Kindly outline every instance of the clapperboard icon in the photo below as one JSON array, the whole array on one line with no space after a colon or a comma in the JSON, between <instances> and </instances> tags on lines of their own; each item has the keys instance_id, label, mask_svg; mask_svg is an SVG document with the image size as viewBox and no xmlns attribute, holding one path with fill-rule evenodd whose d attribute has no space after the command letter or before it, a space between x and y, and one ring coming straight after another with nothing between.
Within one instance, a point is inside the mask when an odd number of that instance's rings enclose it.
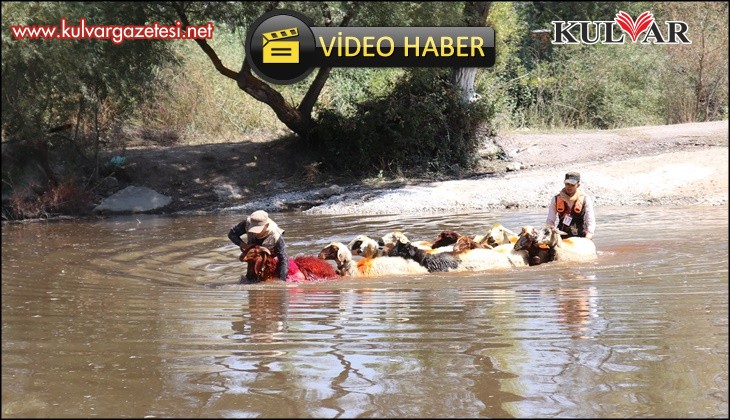
<instances>
[{"instance_id":1,"label":"clapperboard icon","mask_svg":"<svg viewBox=\"0 0 730 420\"><path fill-rule=\"evenodd\" d=\"M299 63L299 41L289 39L298 36L298 27L293 27L281 30L263 33L263 63L267 64L272 63Z\"/></svg>"}]
</instances>

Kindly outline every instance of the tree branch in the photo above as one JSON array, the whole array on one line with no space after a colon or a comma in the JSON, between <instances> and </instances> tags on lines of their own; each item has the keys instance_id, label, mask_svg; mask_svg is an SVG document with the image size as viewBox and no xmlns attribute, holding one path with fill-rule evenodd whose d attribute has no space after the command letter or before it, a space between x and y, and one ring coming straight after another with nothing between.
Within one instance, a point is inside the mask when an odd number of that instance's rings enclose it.
<instances>
[{"instance_id":1,"label":"tree branch","mask_svg":"<svg viewBox=\"0 0 730 420\"><path fill-rule=\"evenodd\" d=\"M315 104L331 73L331 67L323 67L318 71L317 75L297 108L306 118L310 118ZM338 27L346 27L352 19L356 16L360 6L360 2L348 2L349 7ZM331 26L332 20L329 7L323 4L322 8L325 19L326 26Z\"/></svg>"},{"instance_id":2,"label":"tree branch","mask_svg":"<svg viewBox=\"0 0 730 420\"><path fill-rule=\"evenodd\" d=\"M238 74L224 65L211 46L203 39L195 39L195 41L203 51L207 55L218 72L227 77L236 80ZM189 20L182 5L174 2L173 7L178 14L183 25L183 30L185 30L190 24Z\"/></svg>"}]
</instances>

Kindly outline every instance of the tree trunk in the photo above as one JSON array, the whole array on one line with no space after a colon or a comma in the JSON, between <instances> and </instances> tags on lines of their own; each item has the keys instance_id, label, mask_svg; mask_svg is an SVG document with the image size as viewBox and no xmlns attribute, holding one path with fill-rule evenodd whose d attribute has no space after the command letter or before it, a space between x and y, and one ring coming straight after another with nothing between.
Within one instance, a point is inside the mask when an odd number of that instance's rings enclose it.
<instances>
[{"instance_id":1,"label":"tree trunk","mask_svg":"<svg viewBox=\"0 0 730 420\"><path fill-rule=\"evenodd\" d=\"M470 68L456 68L452 69L451 82L460 89L463 98L467 101L474 101L479 98L475 91L474 87L477 69L472 67ZM466 2L464 12L464 21L467 26L475 27L484 26L488 15L491 2Z\"/></svg>"},{"instance_id":2,"label":"tree trunk","mask_svg":"<svg viewBox=\"0 0 730 420\"><path fill-rule=\"evenodd\" d=\"M279 92L253 75L250 65L245 58L239 73L225 66L211 46L203 38L194 40L209 58L217 70L223 75L236 81L239 88L256 99L268 105L275 113L278 119L301 138L307 139L314 125L311 114L315 104L331 72L331 68L321 68L299 106L295 107L288 103ZM348 8L339 26L346 27L354 17L360 7L359 2L348 2ZM174 4L173 6L185 28L190 25L184 6L180 4ZM323 2L322 9L328 26L333 24L329 7ZM271 2L266 10L271 10L277 6L278 2Z\"/></svg>"},{"instance_id":3,"label":"tree trunk","mask_svg":"<svg viewBox=\"0 0 730 420\"><path fill-rule=\"evenodd\" d=\"M239 88L256 99L268 105L275 113L278 119L286 125L291 130L302 138L307 138L312 127L310 115L305 117L301 111L287 103L284 97L277 91L257 78L252 74L250 66L245 59L243 66L236 79Z\"/></svg>"},{"instance_id":4,"label":"tree trunk","mask_svg":"<svg viewBox=\"0 0 730 420\"><path fill-rule=\"evenodd\" d=\"M451 80L453 84L459 88L462 94L463 99L470 102L478 99L474 86L477 70L478 68L470 67L468 68L453 68L452 73Z\"/></svg>"}]
</instances>

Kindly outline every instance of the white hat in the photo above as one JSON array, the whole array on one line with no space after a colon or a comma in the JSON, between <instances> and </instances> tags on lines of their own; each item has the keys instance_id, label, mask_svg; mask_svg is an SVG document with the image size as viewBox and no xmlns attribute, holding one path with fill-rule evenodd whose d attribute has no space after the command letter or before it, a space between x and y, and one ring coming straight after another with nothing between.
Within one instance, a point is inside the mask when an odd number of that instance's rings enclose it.
<instances>
[{"instance_id":1,"label":"white hat","mask_svg":"<svg viewBox=\"0 0 730 420\"><path fill-rule=\"evenodd\" d=\"M268 228L268 227L271 222L266 212L262 210L259 210L254 212L249 216L248 221L248 225L249 227L247 232L253 234L259 234Z\"/></svg>"}]
</instances>

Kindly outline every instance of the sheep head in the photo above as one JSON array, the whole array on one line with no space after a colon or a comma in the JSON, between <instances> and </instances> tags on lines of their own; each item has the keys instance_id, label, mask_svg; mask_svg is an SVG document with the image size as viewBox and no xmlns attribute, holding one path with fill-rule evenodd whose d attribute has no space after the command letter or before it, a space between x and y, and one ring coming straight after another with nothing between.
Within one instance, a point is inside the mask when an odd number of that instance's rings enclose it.
<instances>
[{"instance_id":1,"label":"sheep head","mask_svg":"<svg viewBox=\"0 0 730 420\"><path fill-rule=\"evenodd\" d=\"M530 226L523 226L521 232L518 236L518 240L514 243L514 250L518 251L521 250L526 250L533 246L534 243L537 236L537 231L534 227Z\"/></svg>"},{"instance_id":2,"label":"sheep head","mask_svg":"<svg viewBox=\"0 0 730 420\"><path fill-rule=\"evenodd\" d=\"M536 245L541 248L554 248L557 246L559 246L562 241L561 235L565 235L565 233L561 231L557 228L553 226L544 225L537 233L535 240Z\"/></svg>"},{"instance_id":3,"label":"sheep head","mask_svg":"<svg viewBox=\"0 0 730 420\"><path fill-rule=\"evenodd\" d=\"M387 255L392 257L396 256L408 259L414 259L420 249L414 246L409 242L404 242L398 241L391 249Z\"/></svg>"},{"instance_id":4,"label":"sheep head","mask_svg":"<svg viewBox=\"0 0 730 420\"><path fill-rule=\"evenodd\" d=\"M467 236L460 236L457 240L453 247L453 253L460 253L471 249L482 248L491 249L492 247L488 245L483 245L475 241L471 237Z\"/></svg>"},{"instance_id":5,"label":"sheep head","mask_svg":"<svg viewBox=\"0 0 730 420\"><path fill-rule=\"evenodd\" d=\"M495 224L490 231L486 237L486 243L492 247L508 243L510 243L510 236L516 236L515 233L500 224Z\"/></svg>"},{"instance_id":6,"label":"sheep head","mask_svg":"<svg viewBox=\"0 0 730 420\"><path fill-rule=\"evenodd\" d=\"M361 255L366 258L375 258L378 254L378 243L372 239L364 235L359 235L348 244L348 248L353 254L357 255Z\"/></svg>"},{"instance_id":7,"label":"sheep head","mask_svg":"<svg viewBox=\"0 0 730 420\"><path fill-rule=\"evenodd\" d=\"M252 277L260 280L264 280L272 276L276 268L277 258L273 256L268 248L256 245L248 248L244 254L239 259L248 264L247 277L251 278Z\"/></svg>"},{"instance_id":8,"label":"sheep head","mask_svg":"<svg viewBox=\"0 0 730 420\"><path fill-rule=\"evenodd\" d=\"M538 230L530 226L524 226L513 248L517 251L524 250L527 252L529 266L537 265L555 260L555 252L554 247L557 245L551 245L553 242L552 234L553 230L558 231L555 228L545 227ZM559 234L557 234L558 238L559 241Z\"/></svg>"},{"instance_id":9,"label":"sheep head","mask_svg":"<svg viewBox=\"0 0 730 420\"><path fill-rule=\"evenodd\" d=\"M334 260L338 266L339 266L348 261L352 260L352 254L345 245L339 242L332 242L322 249L318 255L318 258L326 260Z\"/></svg>"},{"instance_id":10,"label":"sheep head","mask_svg":"<svg viewBox=\"0 0 730 420\"><path fill-rule=\"evenodd\" d=\"M379 245L383 246L383 254L390 255L393 248L396 244L401 243L405 244L410 242L408 238L400 231L395 231L390 233L383 236L379 241Z\"/></svg>"},{"instance_id":11,"label":"sheep head","mask_svg":"<svg viewBox=\"0 0 730 420\"><path fill-rule=\"evenodd\" d=\"M440 233L432 243L431 248L435 249L436 248L450 245L455 244L460 236L458 233L452 230L445 230Z\"/></svg>"}]
</instances>

